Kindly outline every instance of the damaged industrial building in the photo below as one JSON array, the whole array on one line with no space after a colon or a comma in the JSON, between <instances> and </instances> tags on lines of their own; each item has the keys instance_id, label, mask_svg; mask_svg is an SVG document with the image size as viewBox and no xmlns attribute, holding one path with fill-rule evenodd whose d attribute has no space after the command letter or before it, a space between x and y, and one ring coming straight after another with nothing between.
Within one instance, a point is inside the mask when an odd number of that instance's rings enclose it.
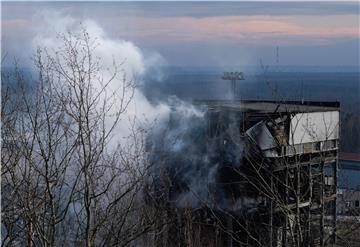
<instances>
[{"instance_id":1,"label":"damaged industrial building","mask_svg":"<svg viewBox=\"0 0 360 247\"><path fill-rule=\"evenodd\" d=\"M146 190L149 207L165 207L164 215L158 219L158 232L147 241L152 241L155 246L325 246L336 241L336 203L340 104L336 102L283 101L210 100L192 102L196 109L200 109L203 114L199 116L185 116L175 110L169 121L169 125L151 148L150 160L155 164L150 176L151 182Z\"/></svg>"}]
</instances>

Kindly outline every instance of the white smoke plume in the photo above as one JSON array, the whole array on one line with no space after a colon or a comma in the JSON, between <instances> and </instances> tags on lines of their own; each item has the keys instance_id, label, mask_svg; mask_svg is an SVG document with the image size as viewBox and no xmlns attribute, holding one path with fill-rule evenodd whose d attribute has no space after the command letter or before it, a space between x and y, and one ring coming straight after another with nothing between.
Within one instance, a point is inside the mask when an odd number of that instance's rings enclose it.
<instances>
[{"instance_id":1,"label":"white smoke plume","mask_svg":"<svg viewBox=\"0 0 360 247\"><path fill-rule=\"evenodd\" d=\"M100 58L101 70L99 73L105 80L111 76L111 70L114 62L120 66L120 70L115 79L108 87L108 91L114 92L121 87L124 75L128 81L135 80L137 85L141 86L146 79L144 76L147 70L157 67L162 61L160 54L154 53L147 57L144 56L140 48L133 44L132 42L110 37L97 23L90 19L81 20L60 12L48 11L39 13L35 18L37 23L41 24L34 29L36 34L32 42L33 52L39 47L47 50L51 55L62 46L63 41L59 38L59 34L66 34L69 32L73 35L81 34L82 30L86 30L91 39L95 39L98 44L92 55ZM116 133L113 139L120 141L129 135L129 119L137 119L139 123L152 122L156 119L160 120L168 116L170 109L168 105L163 103L152 105L137 86L131 102L114 132ZM93 85L96 88L101 85Z\"/></svg>"},{"instance_id":2,"label":"white smoke plume","mask_svg":"<svg viewBox=\"0 0 360 247\"><path fill-rule=\"evenodd\" d=\"M182 187L175 197L176 205L180 207L199 207L204 203L208 205L214 201L212 191L217 182L217 175L221 165L218 159L217 139L206 141L206 122L204 118L204 112L190 104L173 97L168 98L166 103L159 103L155 105L149 102L138 87L131 102L114 132L114 136L111 145L119 143L126 145L127 138L131 133L129 119L136 119L138 123L144 124L156 122L156 128L146 137L151 144L150 153L150 163L154 163L151 175L161 180L160 170L166 169L174 184ZM162 60L160 55L156 53L146 57L139 47L135 46L132 42L110 37L99 25L90 19L81 20L55 12L40 13L38 22L43 24L38 27L37 34L33 40L33 47L45 47L50 53L59 49L62 45L62 40L58 38L58 34L70 32L74 34L80 34L84 28L91 38L96 38L98 45L93 56L101 58L102 69L98 73L105 77L110 77L109 69L113 66L113 60L122 64L120 73L109 86L109 91L116 91L121 85L124 74L130 80L137 79L140 85L146 83L146 72L155 68L161 64ZM228 156L239 158L241 152L237 149L229 149ZM155 75L161 78L161 72ZM97 88L101 85L92 85ZM141 126L145 129L149 126Z\"/></svg>"}]
</instances>

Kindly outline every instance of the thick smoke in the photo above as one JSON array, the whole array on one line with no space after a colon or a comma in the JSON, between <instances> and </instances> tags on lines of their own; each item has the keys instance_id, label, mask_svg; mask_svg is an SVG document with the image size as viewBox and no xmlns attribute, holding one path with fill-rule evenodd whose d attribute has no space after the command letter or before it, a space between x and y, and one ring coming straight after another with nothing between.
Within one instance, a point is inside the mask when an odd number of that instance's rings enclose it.
<instances>
[{"instance_id":1,"label":"thick smoke","mask_svg":"<svg viewBox=\"0 0 360 247\"><path fill-rule=\"evenodd\" d=\"M219 181L219 172L224 164L240 164L242 149L242 144L234 142L233 139L240 140L238 129L231 124L236 124L233 120L227 121L228 125L224 129L222 136L215 136L210 139L208 134L209 128L207 120L206 111L195 107L191 104L180 100L175 97L160 100L153 104L149 102L141 88L146 88L147 75L157 76L156 81L161 81L162 75L157 68L164 63L160 55L155 53L145 56L139 47L128 41L112 38L96 23L89 19L81 21L70 16L66 16L56 12L47 12L39 15L39 22L42 23L33 41L33 47L45 47L50 54L60 48L63 42L57 37L60 32L65 34L69 31L73 34L81 33L82 29L86 30L91 38L96 38L98 45L93 56L101 58L102 69L98 72L106 79L110 76L109 70L112 66L114 61L121 64L122 71L109 86L109 91L117 91L121 84L124 75L129 80L137 80L140 87L136 88L134 96L115 131L114 141L126 145L126 137L131 134L129 119L136 119L142 128L148 128L152 123L156 123L147 137L149 160L153 164L149 174L152 179L155 194L164 193L179 207L197 207L214 205L224 207L228 204L224 198L224 188L218 185ZM96 88L101 85L92 85Z\"/></svg>"},{"instance_id":2,"label":"thick smoke","mask_svg":"<svg viewBox=\"0 0 360 247\"><path fill-rule=\"evenodd\" d=\"M100 58L101 69L98 74L102 76L105 82L112 76L112 69L115 62L120 68L115 79L109 84L107 92L118 92L117 96L119 101L124 97L126 102L127 97L133 97L128 107L115 131L114 140L126 142L127 135L130 135L130 122L135 118L139 124L152 123L156 120L161 121L169 115L169 105L159 102L155 106L149 102L140 89L146 81L146 73L150 70L154 71L157 66L162 62L161 55L154 53L146 57L142 53L141 49L129 41L111 38L97 23L90 19L80 20L63 14L58 12L41 12L36 18L38 23L42 23L36 30L36 35L33 40L34 51L38 47L45 48L53 57L55 52L62 46L63 41L59 38L59 34L66 34L70 31L72 36L81 35L82 30L86 30L90 38L97 41L98 45L91 56ZM124 76L128 82L133 80L136 84L134 95L128 94L122 95L121 87ZM101 83L94 81L93 87L99 88L102 86L95 83Z\"/></svg>"},{"instance_id":3,"label":"thick smoke","mask_svg":"<svg viewBox=\"0 0 360 247\"><path fill-rule=\"evenodd\" d=\"M224 180L232 181L229 177L224 178L229 170L232 174L241 165L242 155L244 146L240 135L240 131L237 119L230 115L227 119L218 119L219 115L213 117L207 109L200 109L190 105L181 101L175 100L173 106L168 125L162 125L153 133L150 157L153 164L152 182L154 186L152 197L167 201L179 207L189 207L193 208L208 207L222 209L229 209L237 203L236 199L232 201L231 195L225 195L231 190Z\"/></svg>"}]
</instances>

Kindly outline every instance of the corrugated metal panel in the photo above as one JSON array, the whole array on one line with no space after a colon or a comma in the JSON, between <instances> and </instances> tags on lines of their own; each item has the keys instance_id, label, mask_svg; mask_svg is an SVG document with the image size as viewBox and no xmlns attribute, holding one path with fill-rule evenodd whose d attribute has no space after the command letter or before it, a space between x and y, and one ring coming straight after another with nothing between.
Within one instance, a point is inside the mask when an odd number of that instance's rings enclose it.
<instances>
[{"instance_id":1,"label":"corrugated metal panel","mask_svg":"<svg viewBox=\"0 0 360 247\"><path fill-rule=\"evenodd\" d=\"M323 112L301 113L295 114L291 119L289 137L289 145L296 144L314 142L329 140L334 140L339 138L339 111L331 111L327 112Z\"/></svg>"},{"instance_id":2,"label":"corrugated metal panel","mask_svg":"<svg viewBox=\"0 0 360 247\"><path fill-rule=\"evenodd\" d=\"M257 143L261 150L266 150L271 149L277 147L277 143L276 141L268 129L265 123L261 121L246 131L246 134L256 143Z\"/></svg>"}]
</instances>

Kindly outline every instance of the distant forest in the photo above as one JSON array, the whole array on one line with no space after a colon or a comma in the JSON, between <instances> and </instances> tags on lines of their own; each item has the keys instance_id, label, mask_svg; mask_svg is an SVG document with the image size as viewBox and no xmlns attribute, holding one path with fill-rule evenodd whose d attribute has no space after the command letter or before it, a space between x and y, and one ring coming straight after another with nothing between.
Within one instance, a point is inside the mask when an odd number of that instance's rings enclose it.
<instances>
[{"instance_id":1,"label":"distant forest","mask_svg":"<svg viewBox=\"0 0 360 247\"><path fill-rule=\"evenodd\" d=\"M341 151L345 152L360 153L360 118L359 113L349 112L343 112L341 118L342 121L341 126ZM358 105L353 106L357 108L360 106Z\"/></svg>"}]
</instances>

